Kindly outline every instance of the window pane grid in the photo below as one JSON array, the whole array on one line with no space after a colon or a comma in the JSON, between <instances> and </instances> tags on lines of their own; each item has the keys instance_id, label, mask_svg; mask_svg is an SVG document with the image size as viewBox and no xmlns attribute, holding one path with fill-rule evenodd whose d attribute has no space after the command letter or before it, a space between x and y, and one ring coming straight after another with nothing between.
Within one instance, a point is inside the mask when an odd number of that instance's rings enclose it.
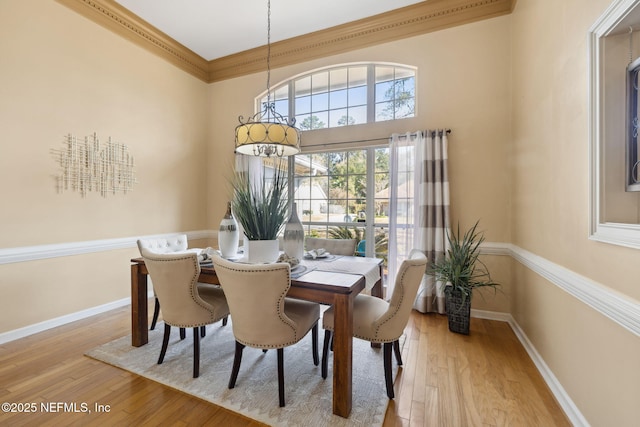
<instances>
[{"instance_id":1,"label":"window pane grid","mask_svg":"<svg viewBox=\"0 0 640 427\"><path fill-rule=\"evenodd\" d=\"M330 128L367 123L371 120L376 121L390 120L415 116L415 70L407 67L371 64L370 65L347 66L320 71L294 79L292 86L292 91L288 92L288 82L275 89L275 97L276 111L284 116L295 115L297 125L303 130ZM373 99L368 99L368 81L373 85ZM287 112L289 104L294 111ZM373 111L370 119L367 110ZM290 102L286 101L291 96Z\"/></svg>"},{"instance_id":2,"label":"window pane grid","mask_svg":"<svg viewBox=\"0 0 640 427\"><path fill-rule=\"evenodd\" d=\"M294 199L298 207L298 212L307 236L326 238L354 238L361 242L360 248L365 248L367 254L387 259L388 242L389 149L385 147L346 151L299 155L294 160L296 166L293 181L295 186ZM412 196L405 196L402 203L408 206ZM355 253L363 256L365 251ZM408 175L402 180L406 183Z\"/></svg>"}]
</instances>

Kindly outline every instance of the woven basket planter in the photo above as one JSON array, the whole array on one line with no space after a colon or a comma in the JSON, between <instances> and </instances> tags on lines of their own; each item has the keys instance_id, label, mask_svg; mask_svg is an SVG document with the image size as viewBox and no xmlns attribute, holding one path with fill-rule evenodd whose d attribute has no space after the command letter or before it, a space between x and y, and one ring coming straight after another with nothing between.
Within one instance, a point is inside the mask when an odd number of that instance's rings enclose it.
<instances>
[{"instance_id":1,"label":"woven basket planter","mask_svg":"<svg viewBox=\"0 0 640 427\"><path fill-rule=\"evenodd\" d=\"M468 335L469 333L470 314L471 306L471 296L465 298L462 292L458 290L453 290L450 286L445 289L445 304L448 320L449 330L452 332Z\"/></svg>"}]
</instances>

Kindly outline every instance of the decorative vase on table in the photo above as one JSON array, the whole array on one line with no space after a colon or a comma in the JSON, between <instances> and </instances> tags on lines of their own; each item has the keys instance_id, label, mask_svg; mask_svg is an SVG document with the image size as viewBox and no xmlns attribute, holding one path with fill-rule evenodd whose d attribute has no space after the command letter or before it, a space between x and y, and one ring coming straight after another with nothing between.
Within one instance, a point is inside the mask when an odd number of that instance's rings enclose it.
<instances>
[{"instance_id":1,"label":"decorative vase on table","mask_svg":"<svg viewBox=\"0 0 640 427\"><path fill-rule=\"evenodd\" d=\"M228 202L226 214L220 223L218 237L218 243L222 258L231 258L237 255L239 242L239 234L238 225L231 211L231 203Z\"/></svg>"},{"instance_id":2,"label":"decorative vase on table","mask_svg":"<svg viewBox=\"0 0 640 427\"><path fill-rule=\"evenodd\" d=\"M297 215L297 204L293 203L292 213L288 221L285 226L283 238L283 245L284 251L287 256L302 259L304 252L304 229L302 224Z\"/></svg>"}]
</instances>

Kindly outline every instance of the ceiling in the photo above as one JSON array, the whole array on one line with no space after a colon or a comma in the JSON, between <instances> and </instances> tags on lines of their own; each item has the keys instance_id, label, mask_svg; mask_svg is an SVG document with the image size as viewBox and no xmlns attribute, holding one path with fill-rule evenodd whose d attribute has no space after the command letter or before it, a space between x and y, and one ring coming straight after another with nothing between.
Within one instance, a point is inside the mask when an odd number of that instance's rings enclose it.
<instances>
[{"instance_id":1,"label":"ceiling","mask_svg":"<svg viewBox=\"0 0 640 427\"><path fill-rule=\"evenodd\" d=\"M264 45L267 41L267 0L234 0L230 1L196 0L116 0L116 2L208 61ZM275 42L329 28L421 2L420 0L324 0L320 2L307 0L272 0L271 5L271 41Z\"/></svg>"}]
</instances>

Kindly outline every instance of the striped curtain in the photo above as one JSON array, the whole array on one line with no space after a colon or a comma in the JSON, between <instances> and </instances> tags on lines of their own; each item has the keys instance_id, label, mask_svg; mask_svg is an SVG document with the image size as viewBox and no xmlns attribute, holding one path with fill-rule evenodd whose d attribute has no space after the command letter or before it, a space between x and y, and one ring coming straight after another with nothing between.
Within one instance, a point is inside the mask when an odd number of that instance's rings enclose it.
<instances>
[{"instance_id":1,"label":"striped curtain","mask_svg":"<svg viewBox=\"0 0 640 427\"><path fill-rule=\"evenodd\" d=\"M401 262L408 257L411 249L417 249L425 253L430 263L444 256L448 248L447 234L450 228L449 211L449 188L447 160L448 156L448 142L446 130L428 130L403 135L393 134L390 140L390 208L388 297L392 294L397 270ZM433 276L425 274L413 307L420 312L445 312L444 295L441 285L436 282Z\"/></svg>"}]
</instances>

